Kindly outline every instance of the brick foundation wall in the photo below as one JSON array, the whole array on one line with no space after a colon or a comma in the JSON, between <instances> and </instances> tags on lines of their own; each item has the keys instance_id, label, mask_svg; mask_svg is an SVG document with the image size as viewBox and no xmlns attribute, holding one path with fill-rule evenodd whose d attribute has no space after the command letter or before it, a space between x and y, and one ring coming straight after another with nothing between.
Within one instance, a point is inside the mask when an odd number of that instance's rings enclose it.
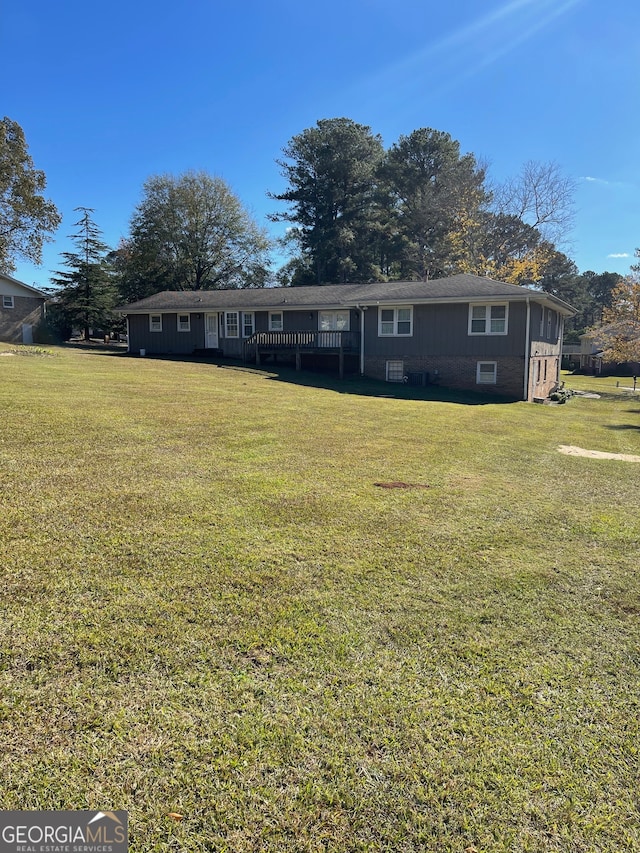
<instances>
[{"instance_id":1,"label":"brick foundation wall","mask_svg":"<svg viewBox=\"0 0 640 853\"><path fill-rule=\"evenodd\" d=\"M533 356L530 361L529 386L529 399L546 399L558 385L559 381L559 354L546 354L539 356Z\"/></svg>"},{"instance_id":2,"label":"brick foundation wall","mask_svg":"<svg viewBox=\"0 0 640 853\"><path fill-rule=\"evenodd\" d=\"M501 395L522 400L524 392L524 357L518 357L467 357L409 356L403 359L399 357L404 363L404 374L429 372L430 381L437 380L441 386L484 393ZM479 361L497 361L497 380L495 384L478 384L477 379L477 366ZM386 381L386 363L388 359L384 357L365 357L365 375Z\"/></svg>"}]
</instances>

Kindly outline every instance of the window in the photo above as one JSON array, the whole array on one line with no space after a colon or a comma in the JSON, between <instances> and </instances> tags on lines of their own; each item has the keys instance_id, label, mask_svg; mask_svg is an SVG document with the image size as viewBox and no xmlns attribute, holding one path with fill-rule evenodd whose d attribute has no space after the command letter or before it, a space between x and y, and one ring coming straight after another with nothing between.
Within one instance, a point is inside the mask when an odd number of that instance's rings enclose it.
<instances>
[{"instance_id":1,"label":"window","mask_svg":"<svg viewBox=\"0 0 640 853\"><path fill-rule=\"evenodd\" d=\"M497 362L477 362L477 371L476 380L477 384L496 384L497 378Z\"/></svg>"},{"instance_id":2,"label":"window","mask_svg":"<svg viewBox=\"0 0 640 853\"><path fill-rule=\"evenodd\" d=\"M394 307L392 308L379 308L379 328L378 332L379 336L412 336L412 319L413 307Z\"/></svg>"},{"instance_id":3,"label":"window","mask_svg":"<svg viewBox=\"0 0 640 853\"><path fill-rule=\"evenodd\" d=\"M14 308L14 297L11 295L3 295L2 300L3 298L3 308L10 309Z\"/></svg>"},{"instance_id":4,"label":"window","mask_svg":"<svg viewBox=\"0 0 640 853\"><path fill-rule=\"evenodd\" d=\"M489 305L470 305L469 318L469 326L468 333L471 335L502 335L507 334L507 327L508 307L506 303L505 304Z\"/></svg>"},{"instance_id":5,"label":"window","mask_svg":"<svg viewBox=\"0 0 640 853\"><path fill-rule=\"evenodd\" d=\"M318 311L318 327L320 331L348 331L350 326L350 311Z\"/></svg>"},{"instance_id":6,"label":"window","mask_svg":"<svg viewBox=\"0 0 640 853\"><path fill-rule=\"evenodd\" d=\"M228 338L237 338L239 335L239 312L235 311L230 312L225 312L225 336Z\"/></svg>"},{"instance_id":7,"label":"window","mask_svg":"<svg viewBox=\"0 0 640 853\"><path fill-rule=\"evenodd\" d=\"M254 334L255 330L255 317L254 312L243 312L243 337L247 338Z\"/></svg>"},{"instance_id":8,"label":"window","mask_svg":"<svg viewBox=\"0 0 640 853\"><path fill-rule=\"evenodd\" d=\"M162 332L162 314L151 314L149 318L149 327L151 332Z\"/></svg>"},{"instance_id":9,"label":"window","mask_svg":"<svg viewBox=\"0 0 640 853\"><path fill-rule=\"evenodd\" d=\"M269 331L283 331L283 316L282 312L269 312Z\"/></svg>"},{"instance_id":10,"label":"window","mask_svg":"<svg viewBox=\"0 0 640 853\"><path fill-rule=\"evenodd\" d=\"M552 326L552 312L549 308L547 311L547 338L549 339L551 338Z\"/></svg>"},{"instance_id":11,"label":"window","mask_svg":"<svg viewBox=\"0 0 640 853\"><path fill-rule=\"evenodd\" d=\"M402 382L404 378L404 362L401 360L388 360L386 363L386 380L390 382Z\"/></svg>"},{"instance_id":12,"label":"window","mask_svg":"<svg viewBox=\"0 0 640 853\"><path fill-rule=\"evenodd\" d=\"M542 339L544 336L544 325L545 311L544 307L541 307L541 313L540 326L539 337Z\"/></svg>"},{"instance_id":13,"label":"window","mask_svg":"<svg viewBox=\"0 0 640 853\"><path fill-rule=\"evenodd\" d=\"M177 328L178 332L190 332L190 314L179 314L177 317Z\"/></svg>"}]
</instances>

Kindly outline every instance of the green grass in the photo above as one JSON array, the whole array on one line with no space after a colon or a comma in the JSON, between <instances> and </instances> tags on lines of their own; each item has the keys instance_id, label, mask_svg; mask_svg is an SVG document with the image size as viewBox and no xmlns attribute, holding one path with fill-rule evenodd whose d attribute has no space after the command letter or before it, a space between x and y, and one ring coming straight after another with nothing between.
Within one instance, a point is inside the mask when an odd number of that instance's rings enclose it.
<instances>
[{"instance_id":1,"label":"green grass","mask_svg":"<svg viewBox=\"0 0 640 853\"><path fill-rule=\"evenodd\" d=\"M50 349L32 358L0 357L0 567L3 589L0 626L0 809L127 809L132 851L483 851L640 851L638 784L640 633L638 464L560 455L558 445L640 454L640 401L621 395L594 399L575 397L563 406L485 403L428 389L413 400L410 389L356 380L332 383L229 366L122 357L104 350ZM374 484L399 481L429 488L385 489Z\"/></svg>"},{"instance_id":2,"label":"green grass","mask_svg":"<svg viewBox=\"0 0 640 853\"><path fill-rule=\"evenodd\" d=\"M562 378L565 383L566 387L578 391L583 391L609 395L618 395L635 397L636 400L640 400L640 381L637 382L636 392L633 391L633 377L626 375L600 375L596 376L585 374L576 374L563 370Z\"/></svg>"}]
</instances>

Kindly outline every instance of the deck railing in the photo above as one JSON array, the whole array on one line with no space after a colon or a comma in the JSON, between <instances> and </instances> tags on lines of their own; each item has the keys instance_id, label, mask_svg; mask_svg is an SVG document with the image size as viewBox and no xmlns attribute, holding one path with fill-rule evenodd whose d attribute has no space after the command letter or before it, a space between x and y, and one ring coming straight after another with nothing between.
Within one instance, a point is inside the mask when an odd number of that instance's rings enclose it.
<instances>
[{"instance_id":1,"label":"deck railing","mask_svg":"<svg viewBox=\"0 0 640 853\"><path fill-rule=\"evenodd\" d=\"M265 351L284 350L305 351L340 350L348 352L358 351L360 339L358 332L346 331L279 331L257 332L245 341L245 350L250 353L254 352L258 349Z\"/></svg>"}]
</instances>

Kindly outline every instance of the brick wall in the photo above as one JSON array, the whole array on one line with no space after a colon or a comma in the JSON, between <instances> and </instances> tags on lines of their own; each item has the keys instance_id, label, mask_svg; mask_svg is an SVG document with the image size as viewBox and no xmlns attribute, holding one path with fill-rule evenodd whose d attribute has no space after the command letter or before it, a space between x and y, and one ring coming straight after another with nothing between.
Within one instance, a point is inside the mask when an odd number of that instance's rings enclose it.
<instances>
[{"instance_id":1,"label":"brick wall","mask_svg":"<svg viewBox=\"0 0 640 853\"><path fill-rule=\"evenodd\" d=\"M529 399L546 399L558 385L559 381L559 360L560 356L557 354L534 355L530 361L529 386Z\"/></svg>"},{"instance_id":2,"label":"brick wall","mask_svg":"<svg viewBox=\"0 0 640 853\"><path fill-rule=\"evenodd\" d=\"M431 381L438 380L440 385L446 387L500 395L523 400L524 386L524 357L478 358L477 356L469 357L410 356L403 359L405 374L429 372ZM365 357L365 375L386 381L386 357ZM497 362L496 384L482 384L477 382L477 367L479 361Z\"/></svg>"},{"instance_id":3,"label":"brick wall","mask_svg":"<svg viewBox=\"0 0 640 853\"><path fill-rule=\"evenodd\" d=\"M44 299L30 297L14 296L14 308L3 308L0 297L0 340L12 343L22 343L22 324L29 324L33 326L35 331L43 316L43 309Z\"/></svg>"}]
</instances>

